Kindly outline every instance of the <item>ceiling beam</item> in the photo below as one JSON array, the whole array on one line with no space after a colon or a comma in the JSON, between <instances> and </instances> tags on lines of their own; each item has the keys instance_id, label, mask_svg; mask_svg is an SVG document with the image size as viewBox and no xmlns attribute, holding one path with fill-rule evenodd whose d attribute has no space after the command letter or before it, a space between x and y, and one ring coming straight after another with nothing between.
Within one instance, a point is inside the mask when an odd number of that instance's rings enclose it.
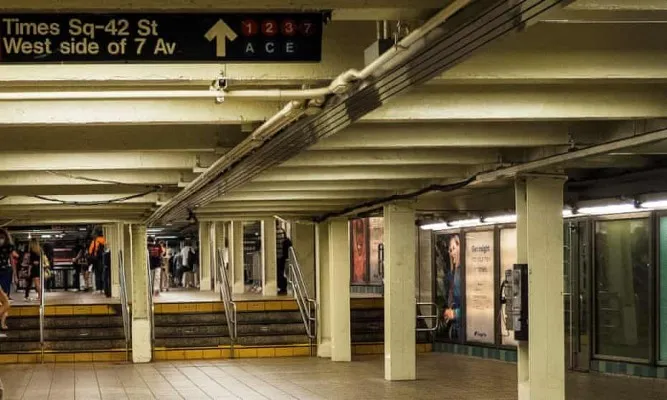
<instances>
[{"instance_id":1,"label":"ceiling beam","mask_svg":"<svg viewBox=\"0 0 667 400\"><path fill-rule=\"evenodd\" d=\"M229 99L221 104L216 104L215 99L185 99L127 100L105 101L99 100L77 101L0 101L0 125L92 124L238 124L248 121L258 121L268 119L280 109L280 103L276 102Z\"/></svg>"},{"instance_id":2,"label":"ceiling beam","mask_svg":"<svg viewBox=\"0 0 667 400\"><path fill-rule=\"evenodd\" d=\"M593 23L569 24L540 22L527 32L507 38L491 45L486 50L445 72L427 84L498 84L582 83L666 82L667 70L663 67L667 61L667 42L660 38L667 36L667 24L621 23ZM573 17L583 12L569 9L555 10L548 15L550 20L561 18L585 18L585 16ZM651 19L662 18L665 14L646 12L644 18ZM615 11L608 11L613 17L626 14ZM599 15L601 11L593 11L591 18Z\"/></svg>"},{"instance_id":3,"label":"ceiling beam","mask_svg":"<svg viewBox=\"0 0 667 400\"><path fill-rule=\"evenodd\" d=\"M330 181L353 180L394 180L417 179L454 178L465 176L466 168L456 165L414 165L409 167L390 165L383 166L357 167L281 167L270 170L252 181L257 182L298 181Z\"/></svg>"},{"instance_id":4,"label":"ceiling beam","mask_svg":"<svg viewBox=\"0 0 667 400\"><path fill-rule=\"evenodd\" d=\"M487 122L483 123L473 122L462 123L380 124L355 124L335 135L325 138L311 148L317 150L366 149L402 149L407 147L422 148L448 147L453 148L472 147L479 148L500 147L526 147L568 144L568 125L564 123L542 122L522 122L518 121L513 123Z\"/></svg>"},{"instance_id":5,"label":"ceiling beam","mask_svg":"<svg viewBox=\"0 0 667 400\"><path fill-rule=\"evenodd\" d=\"M236 0L172 0L163 4L157 4L152 0L134 0L130 3L124 0L107 0L103 3L91 2L82 3L78 0L61 0L56 3L49 0L5 0L2 7L7 11L24 11L31 10L43 12L50 11L98 11L120 10L135 11L192 11L223 12L237 11L265 11L271 9L276 12L294 10L330 10L344 8L354 9L375 8L381 9L392 8L414 8L437 9L442 8L444 2L435 0L365 0L361 2L354 0L319 0L315 3L311 0L292 0L288 3L281 0L260 0L255 2L249 7L248 3Z\"/></svg>"},{"instance_id":6,"label":"ceiling beam","mask_svg":"<svg viewBox=\"0 0 667 400\"><path fill-rule=\"evenodd\" d=\"M293 191L285 192L270 192L264 193L258 192L236 193L231 193L215 201L221 206L225 203L229 202L248 201L270 201L291 200L295 201L308 200L338 200L343 199L352 201L385 196L394 192L388 191L333 191L329 192L323 191L305 191L298 192Z\"/></svg>"},{"instance_id":7,"label":"ceiling beam","mask_svg":"<svg viewBox=\"0 0 667 400\"><path fill-rule=\"evenodd\" d=\"M256 192L287 191L326 191L349 190L397 190L408 189L418 187L424 187L434 183L438 183L443 184L452 181L448 179L408 179L406 180L394 180L390 181L376 180L355 180L333 181L319 181L297 182L293 181L279 182L250 182L233 191L233 193Z\"/></svg>"},{"instance_id":8,"label":"ceiling beam","mask_svg":"<svg viewBox=\"0 0 667 400\"><path fill-rule=\"evenodd\" d=\"M243 207L264 208L269 210L274 208L298 206L315 207L338 207L347 205L354 201L349 199L314 199L308 200L299 199L295 200L244 200L213 202L199 209L198 212L210 212L223 209L229 207Z\"/></svg>"},{"instance_id":9,"label":"ceiling beam","mask_svg":"<svg viewBox=\"0 0 667 400\"><path fill-rule=\"evenodd\" d=\"M501 153L493 149L388 149L376 150L370 149L368 150L320 151L308 151L300 154L282 164L283 167L364 166L405 165L403 166L430 164L468 164L493 163L498 161Z\"/></svg>"},{"instance_id":10,"label":"ceiling beam","mask_svg":"<svg viewBox=\"0 0 667 400\"><path fill-rule=\"evenodd\" d=\"M16 187L42 185L74 185L81 184L92 185L96 184L101 185L115 185L112 183L92 182L75 177L82 177L100 180L113 181L135 185L173 185L183 179L191 177L193 174L188 171L166 170L159 171L149 170L138 171L134 170L89 170L84 172L76 172L72 177L41 171L0 172L0 187L5 186L12 186Z\"/></svg>"},{"instance_id":11,"label":"ceiling beam","mask_svg":"<svg viewBox=\"0 0 667 400\"><path fill-rule=\"evenodd\" d=\"M69 207L66 205L60 205L56 202L50 201L29 196L11 196L0 199L0 207L21 205L40 206L46 206L47 208L51 206L56 206ZM80 203L89 202L106 202L124 196L108 195L64 195L57 198L60 200L70 202L76 202ZM159 201L164 200L162 194L156 193L152 193L122 202L123 205L132 203L137 204L144 204L148 206L152 206ZM121 203L117 202L107 204L110 206L120 205ZM125 194L126 197L133 194ZM106 206L106 204L94 207ZM80 204L85 207L89 205Z\"/></svg>"},{"instance_id":12,"label":"ceiling beam","mask_svg":"<svg viewBox=\"0 0 667 400\"><path fill-rule=\"evenodd\" d=\"M234 146L246 136L237 125L172 125L168 126L140 124L126 125L58 125L50 124L39 126L0 126L0 137L5 138L2 152L56 151L77 152L115 151L194 152L214 152L217 148Z\"/></svg>"},{"instance_id":13,"label":"ceiling beam","mask_svg":"<svg viewBox=\"0 0 667 400\"><path fill-rule=\"evenodd\" d=\"M33 196L37 195L58 197L61 195L114 195L114 197L119 197L128 193L140 193L147 190L145 185L123 185L101 184L77 184L59 185L55 185L42 185L0 186L0 194L4 196ZM175 183L170 185L162 185L160 189L160 193L176 193L179 189Z\"/></svg>"},{"instance_id":14,"label":"ceiling beam","mask_svg":"<svg viewBox=\"0 0 667 400\"><path fill-rule=\"evenodd\" d=\"M206 153L202 154L182 152L109 152L77 152L73 153L63 152L19 152L3 153L0 159L0 172L7 171L32 171L55 170L81 171L90 170L160 170L169 169L186 170L198 167L207 167L219 157L213 153Z\"/></svg>"},{"instance_id":15,"label":"ceiling beam","mask_svg":"<svg viewBox=\"0 0 667 400\"><path fill-rule=\"evenodd\" d=\"M622 119L657 118L667 116L667 103L664 98L667 86L657 85L500 85L493 86L460 85L447 86L426 86L399 97L362 118L365 122L413 122L448 121L520 121Z\"/></svg>"},{"instance_id":16,"label":"ceiling beam","mask_svg":"<svg viewBox=\"0 0 667 400\"><path fill-rule=\"evenodd\" d=\"M663 10L667 10L667 4L661 0L634 0L630 1L624 0L577 0L568 6L568 9L579 10L611 10L618 11L641 10L654 11Z\"/></svg>"}]
</instances>

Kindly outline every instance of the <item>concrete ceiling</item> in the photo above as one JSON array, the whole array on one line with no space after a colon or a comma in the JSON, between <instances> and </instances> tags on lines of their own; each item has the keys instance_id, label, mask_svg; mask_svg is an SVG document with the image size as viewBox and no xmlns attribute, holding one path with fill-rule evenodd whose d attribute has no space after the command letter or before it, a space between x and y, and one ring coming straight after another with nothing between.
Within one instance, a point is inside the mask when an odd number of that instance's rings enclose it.
<instances>
[{"instance_id":1,"label":"concrete ceiling","mask_svg":"<svg viewBox=\"0 0 667 400\"><path fill-rule=\"evenodd\" d=\"M199 219L247 219L275 215L291 218L313 218L390 195L409 192L431 185L457 182L479 172L517 164L575 148L615 139L624 122L667 117L667 22L667 6L664 1L579 0L518 35L508 37L414 91L364 117L361 122L327 139L229 194L197 210ZM117 220L140 222L244 138L256 126L279 110L283 103L275 101L226 99L221 105L210 99L164 99L148 100L0 101L0 222L22 225L40 223L81 223ZM333 19L324 32L323 61L316 64L0 65L0 92L136 89L205 89L222 72L234 87L273 88L325 84L347 69L363 67L363 50L375 40L375 18L422 19L443 3L429 0L352 1L332 0L317 3L317 9L333 9ZM417 204L422 213L449 216L512 209L513 195L510 182L500 181L447 193L422 195ZM662 143L558 166L563 171L587 171L587 177L597 169L642 170L661 163L667 147ZM5 0L4 10L57 10L150 9L156 2L109 0L98 5L77 0ZM243 1L172 0L160 3L160 10L227 10L245 8ZM262 0L256 7L284 10L285 2ZM312 2L290 1L289 9L314 9Z\"/></svg>"}]
</instances>

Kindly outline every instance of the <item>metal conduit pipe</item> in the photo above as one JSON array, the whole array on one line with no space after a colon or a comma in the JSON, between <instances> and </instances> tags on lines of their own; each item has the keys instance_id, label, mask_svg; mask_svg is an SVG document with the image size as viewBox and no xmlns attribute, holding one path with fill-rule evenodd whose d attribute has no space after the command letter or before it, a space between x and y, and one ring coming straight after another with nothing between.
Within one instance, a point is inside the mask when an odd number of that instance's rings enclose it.
<instances>
[{"instance_id":1,"label":"metal conduit pipe","mask_svg":"<svg viewBox=\"0 0 667 400\"><path fill-rule=\"evenodd\" d=\"M332 94L343 94L347 92L352 82L369 78L377 68L408 48L442 23L473 0L455 0L436 14L424 24L413 31L394 46L360 71L351 69L341 74L326 87L313 89L293 90L270 89L264 90L221 90L221 97L265 99L280 99L285 100L290 99L299 100L322 97ZM383 21L383 34L388 36L388 22ZM378 34L380 23L378 22Z\"/></svg>"},{"instance_id":2,"label":"metal conduit pipe","mask_svg":"<svg viewBox=\"0 0 667 400\"><path fill-rule=\"evenodd\" d=\"M284 100L287 93L312 99L307 104L309 109L304 109L304 103L296 100L291 101L282 109L258 128L246 139L211 165L208 169L189 184L180 192L157 210L146 220L147 225L153 224L159 220L217 178L229 167L242 160L256 148L269 139L288 125L307 113L311 115L316 113L324 103L322 98L331 94L343 94L348 91L352 83L370 77L375 70L409 48L430 32L446 21L451 16L469 4L472 0L455 0L446 7L437 13L423 25L413 31L397 44L360 71L351 69L341 74L326 88L297 90L281 90L259 91L252 90L240 91L221 91L223 97L271 98L272 95ZM201 202L194 205L196 207L205 205Z\"/></svg>"},{"instance_id":3,"label":"metal conduit pipe","mask_svg":"<svg viewBox=\"0 0 667 400\"><path fill-rule=\"evenodd\" d=\"M513 0L477 0L475 9L458 20L452 26L435 29L399 57L393 58L374 72L372 85L356 86L354 95L348 98L329 97L320 115L296 122L233 166L204 189L192 194L187 201L174 206L167 215L171 220L187 216L190 209L197 204L206 204L240 186L267 169L277 165L299 153L322 138L341 130L362 116L383 104L390 98L414 85L424 82L464 59L485 45L509 33L519 31L538 20L541 15L559 5L567 4L571 0L522 0L518 3ZM412 67L406 70L406 62Z\"/></svg>"}]
</instances>

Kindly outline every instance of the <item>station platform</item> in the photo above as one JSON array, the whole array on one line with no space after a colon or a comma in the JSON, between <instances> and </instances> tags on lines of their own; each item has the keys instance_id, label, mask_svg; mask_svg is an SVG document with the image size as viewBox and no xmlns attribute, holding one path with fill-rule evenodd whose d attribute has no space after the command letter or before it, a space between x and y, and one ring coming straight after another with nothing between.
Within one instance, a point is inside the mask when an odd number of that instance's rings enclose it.
<instances>
[{"instance_id":1,"label":"station platform","mask_svg":"<svg viewBox=\"0 0 667 400\"><path fill-rule=\"evenodd\" d=\"M167 361L141 365L101 363L22 365L0 368L0 378L4 382L6 400L134 399L327 399L438 399L445 398L461 400L516 400L516 364L478 359L455 355L431 353L417 357L417 381L389 382L383 379L383 356L358 356L350 363L333 363L326 359L310 358L294 358L182 361ZM595 374L567 373L567 398L571 400L652 400L663 399L667 389L667 381L652 379L633 379Z\"/></svg>"}]
</instances>

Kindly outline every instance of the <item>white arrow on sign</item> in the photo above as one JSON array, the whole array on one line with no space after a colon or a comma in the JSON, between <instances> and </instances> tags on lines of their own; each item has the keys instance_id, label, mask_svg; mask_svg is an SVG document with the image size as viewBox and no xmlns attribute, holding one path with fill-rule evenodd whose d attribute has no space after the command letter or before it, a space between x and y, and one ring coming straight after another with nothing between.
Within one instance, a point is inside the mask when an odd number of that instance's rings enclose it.
<instances>
[{"instance_id":1,"label":"white arrow on sign","mask_svg":"<svg viewBox=\"0 0 667 400\"><path fill-rule=\"evenodd\" d=\"M208 31L205 35L205 37L208 41L212 41L217 38L216 47L216 57L226 57L226 43L227 39L233 41L239 36L220 18Z\"/></svg>"}]
</instances>

